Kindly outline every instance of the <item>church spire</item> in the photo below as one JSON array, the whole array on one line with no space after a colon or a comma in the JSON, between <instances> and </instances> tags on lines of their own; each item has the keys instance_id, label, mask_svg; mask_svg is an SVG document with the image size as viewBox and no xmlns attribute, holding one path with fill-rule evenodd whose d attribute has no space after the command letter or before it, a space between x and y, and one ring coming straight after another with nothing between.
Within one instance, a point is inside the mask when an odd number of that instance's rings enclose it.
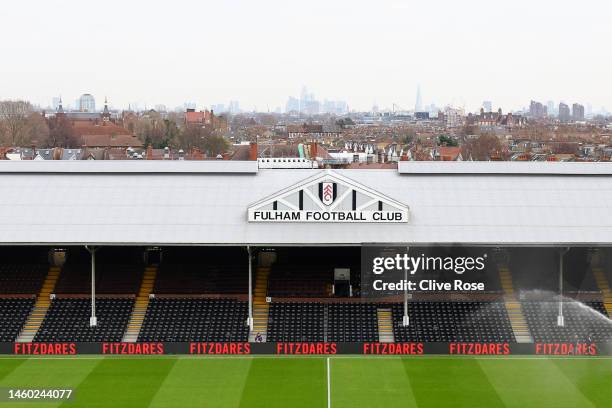
<instances>
[{"instance_id":1,"label":"church spire","mask_svg":"<svg viewBox=\"0 0 612 408\"><path fill-rule=\"evenodd\" d=\"M108 102L107 97L105 97L104 106L104 107L103 111L101 115L103 123L109 122L111 117L110 110L109 112L108 106Z\"/></svg>"}]
</instances>

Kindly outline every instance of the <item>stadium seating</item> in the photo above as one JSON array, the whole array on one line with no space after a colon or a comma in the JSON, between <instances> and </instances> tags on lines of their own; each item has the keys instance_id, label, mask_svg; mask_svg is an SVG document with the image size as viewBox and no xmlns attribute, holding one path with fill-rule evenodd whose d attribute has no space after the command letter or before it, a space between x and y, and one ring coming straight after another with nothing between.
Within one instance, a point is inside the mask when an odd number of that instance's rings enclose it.
<instances>
[{"instance_id":1,"label":"stadium seating","mask_svg":"<svg viewBox=\"0 0 612 408\"><path fill-rule=\"evenodd\" d=\"M334 268L350 268L350 281L354 291L359 287L360 277L360 248L307 248L301 247L299 248L287 248L277 249L277 260L272 266L268 284L268 296L285 298L296 297L300 298L307 297L315 298L328 297L332 295L332 286L334 282Z\"/></svg>"},{"instance_id":2,"label":"stadium seating","mask_svg":"<svg viewBox=\"0 0 612 408\"><path fill-rule=\"evenodd\" d=\"M0 264L0 294L36 294L40 289L48 270L48 266L43 264Z\"/></svg>"},{"instance_id":3,"label":"stadium seating","mask_svg":"<svg viewBox=\"0 0 612 408\"><path fill-rule=\"evenodd\" d=\"M248 290L248 253L244 248L236 247L170 247L163 250L156 281L152 293L161 294L246 294Z\"/></svg>"},{"instance_id":4,"label":"stadium seating","mask_svg":"<svg viewBox=\"0 0 612 408\"><path fill-rule=\"evenodd\" d=\"M523 308L530 331L535 342L606 342L612 340L612 322L607 317L604 305L600 302L589 302L585 304L573 301L563 303L563 312L565 325L561 327L557 325L557 318L559 310L559 303L552 301L523 301Z\"/></svg>"},{"instance_id":5,"label":"stadium seating","mask_svg":"<svg viewBox=\"0 0 612 408\"><path fill-rule=\"evenodd\" d=\"M107 264L101 263L96 266L96 292L102 294L136 294L138 290L144 269L143 265L137 264ZM90 293L91 289L91 264L72 263L66 264L61 273L55 289L55 293L64 294L83 294Z\"/></svg>"},{"instance_id":6,"label":"stadium seating","mask_svg":"<svg viewBox=\"0 0 612 408\"><path fill-rule=\"evenodd\" d=\"M174 298L155 298L150 301L138 339L140 341L164 341L175 342L198 341L221 342L243 342L248 340L248 327L246 323L248 315L248 303L231 299Z\"/></svg>"},{"instance_id":7,"label":"stadium seating","mask_svg":"<svg viewBox=\"0 0 612 408\"><path fill-rule=\"evenodd\" d=\"M248 291L248 266L246 262L242 265L238 266L234 265L186 264L178 264L162 263L158 273L153 292L157 294L246 294Z\"/></svg>"},{"instance_id":8,"label":"stadium seating","mask_svg":"<svg viewBox=\"0 0 612 408\"><path fill-rule=\"evenodd\" d=\"M271 271L268 286L268 295L274 297L324 297L328 296L328 289L331 285L333 275L331 267L326 267L306 265L275 265Z\"/></svg>"},{"instance_id":9,"label":"stadium seating","mask_svg":"<svg viewBox=\"0 0 612 408\"><path fill-rule=\"evenodd\" d=\"M15 340L19 334L35 302L35 297L30 298L0 298L0 342L11 342Z\"/></svg>"},{"instance_id":10,"label":"stadium seating","mask_svg":"<svg viewBox=\"0 0 612 408\"><path fill-rule=\"evenodd\" d=\"M281 302L279 303L271 303L269 311L267 341L312 342L320 342L325 340L324 326L325 308L323 304L314 302L310 303L301 303Z\"/></svg>"},{"instance_id":11,"label":"stadium seating","mask_svg":"<svg viewBox=\"0 0 612 408\"><path fill-rule=\"evenodd\" d=\"M559 289L559 252L557 248L545 248L541 247L529 248L510 248L510 257L509 268L512 272L513 281L515 289L520 292L547 291L556 293ZM573 248L564 255L564 292L600 292L595 280L588 259L588 248Z\"/></svg>"},{"instance_id":12,"label":"stadium seating","mask_svg":"<svg viewBox=\"0 0 612 408\"><path fill-rule=\"evenodd\" d=\"M503 303L499 302L410 302L408 309L411 324L407 327L402 327L403 304L394 304L392 309L394 334L396 342L515 342L510 322Z\"/></svg>"},{"instance_id":13,"label":"stadium seating","mask_svg":"<svg viewBox=\"0 0 612 408\"><path fill-rule=\"evenodd\" d=\"M351 303L342 303L338 304L328 304L328 319L327 340L337 342L371 342L379 340L378 334L377 305L373 304Z\"/></svg>"},{"instance_id":14,"label":"stadium seating","mask_svg":"<svg viewBox=\"0 0 612 408\"><path fill-rule=\"evenodd\" d=\"M121 341L124 332L133 306L134 300L130 298L104 298L96 299L97 327L90 327L91 300L87 298L59 298L53 300L42 325L36 335L34 341L41 342L98 342L103 341L116 342Z\"/></svg>"}]
</instances>

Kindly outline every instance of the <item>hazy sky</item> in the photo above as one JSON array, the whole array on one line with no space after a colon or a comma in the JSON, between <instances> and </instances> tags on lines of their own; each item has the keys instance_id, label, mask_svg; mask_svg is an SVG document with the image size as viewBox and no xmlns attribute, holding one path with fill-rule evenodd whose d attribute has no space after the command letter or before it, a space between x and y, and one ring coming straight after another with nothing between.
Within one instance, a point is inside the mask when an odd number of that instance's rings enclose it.
<instances>
[{"instance_id":1,"label":"hazy sky","mask_svg":"<svg viewBox=\"0 0 612 408\"><path fill-rule=\"evenodd\" d=\"M529 104L529 99L590 103L597 109L604 105L612 109L612 4L607 0L556 1L516 0L510 2L475 0L447 0L429 1L373 0L243 1L239 0L201 1L48 1L6 0L0 12L0 99L24 98L41 105L49 105L53 96L60 95L71 104L83 92L93 93L99 106L107 94L113 106L166 104L170 109L192 100L200 108L237 99L243 109L271 110L284 105L289 95L299 95L302 86L306 85L319 98L348 100L351 109L369 109L375 102L382 108L396 104L407 109L414 108L417 83L421 83L423 103L454 103L475 111L484 100L492 100L495 108L518 109Z\"/></svg>"}]
</instances>

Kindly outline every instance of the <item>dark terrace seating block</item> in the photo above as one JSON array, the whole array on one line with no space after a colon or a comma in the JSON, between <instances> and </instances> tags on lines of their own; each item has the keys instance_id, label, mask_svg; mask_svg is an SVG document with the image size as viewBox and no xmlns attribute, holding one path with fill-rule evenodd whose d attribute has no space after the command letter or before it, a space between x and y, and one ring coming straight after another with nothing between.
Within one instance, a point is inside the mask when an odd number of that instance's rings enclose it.
<instances>
[{"instance_id":1,"label":"dark terrace seating block","mask_svg":"<svg viewBox=\"0 0 612 408\"><path fill-rule=\"evenodd\" d=\"M269 311L267 341L272 342L319 342L324 341L324 314L325 308L323 304L319 303L271 303Z\"/></svg>"},{"instance_id":2,"label":"dark terrace seating block","mask_svg":"<svg viewBox=\"0 0 612 408\"><path fill-rule=\"evenodd\" d=\"M572 301L563 303L564 327L557 326L557 317L559 313L559 303L552 301L526 301L522 303L525 316L530 330L535 342L605 342L612 341L612 322L608 319L604 306L601 302L588 302L584 304Z\"/></svg>"},{"instance_id":3,"label":"dark terrace seating block","mask_svg":"<svg viewBox=\"0 0 612 408\"><path fill-rule=\"evenodd\" d=\"M193 342L243 342L248 341L249 328L246 324L248 313L248 303L231 299L204 299L182 298L155 298L150 301L138 340L143 341Z\"/></svg>"},{"instance_id":4,"label":"dark terrace seating block","mask_svg":"<svg viewBox=\"0 0 612 408\"><path fill-rule=\"evenodd\" d=\"M403 304L394 304L392 309L394 334L396 342L514 342L515 340L510 321L507 315L504 303L500 302L410 302L408 309L411 324L407 327L402 327Z\"/></svg>"},{"instance_id":5,"label":"dark terrace seating block","mask_svg":"<svg viewBox=\"0 0 612 408\"><path fill-rule=\"evenodd\" d=\"M0 298L0 342L13 342L17 338L25 323L35 302L34 298L25 299L21 298Z\"/></svg>"},{"instance_id":6,"label":"dark terrace seating block","mask_svg":"<svg viewBox=\"0 0 612 408\"><path fill-rule=\"evenodd\" d=\"M96 299L96 306L97 326L90 328L91 300L87 298L61 298L54 299L40 328L35 337L34 341L47 342L118 342L122 340L135 300L126 298L116 299Z\"/></svg>"}]
</instances>

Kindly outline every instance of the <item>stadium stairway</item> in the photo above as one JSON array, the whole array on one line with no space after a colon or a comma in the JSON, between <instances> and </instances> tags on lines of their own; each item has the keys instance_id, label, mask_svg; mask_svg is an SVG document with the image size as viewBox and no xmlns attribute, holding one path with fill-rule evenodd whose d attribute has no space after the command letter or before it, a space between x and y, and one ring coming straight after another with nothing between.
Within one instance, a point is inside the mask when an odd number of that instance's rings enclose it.
<instances>
[{"instance_id":1,"label":"stadium stairway","mask_svg":"<svg viewBox=\"0 0 612 408\"><path fill-rule=\"evenodd\" d=\"M16 341L19 342L32 342L42 323L51 304L51 295L54 290L60 274L61 269L56 266L51 266L43 284L37 296L36 302L23 328Z\"/></svg>"},{"instance_id":2,"label":"stadium stairway","mask_svg":"<svg viewBox=\"0 0 612 408\"><path fill-rule=\"evenodd\" d=\"M395 342L393 330L393 324L392 313L391 309L384 309L379 308L377 311L379 342L384 343L391 343Z\"/></svg>"},{"instance_id":3,"label":"stadium stairway","mask_svg":"<svg viewBox=\"0 0 612 408\"><path fill-rule=\"evenodd\" d=\"M143 276L138 295L135 302L127 327L127 329L123 337L123 342L136 342L142 326L149 303L150 295L153 289L158 270L157 266L148 266L145 270Z\"/></svg>"},{"instance_id":4,"label":"stadium stairway","mask_svg":"<svg viewBox=\"0 0 612 408\"><path fill-rule=\"evenodd\" d=\"M253 301L253 330L249 334L249 341L255 342L258 333L261 337L262 341L265 342L267 338L268 321L269 311L269 304L266 300L267 294L268 281L270 273L270 268L266 267L258 267L256 273L256 278Z\"/></svg>"},{"instance_id":5,"label":"stadium stairway","mask_svg":"<svg viewBox=\"0 0 612 408\"><path fill-rule=\"evenodd\" d=\"M514 290L511 272L505 263L504 264L499 265L499 274L501 286L504 294L504 298L505 308L510 321L515 338L518 343L531 343L533 340L526 320L523 312L521 303L517 300Z\"/></svg>"},{"instance_id":6,"label":"stadium stairway","mask_svg":"<svg viewBox=\"0 0 612 408\"><path fill-rule=\"evenodd\" d=\"M608 316L612 317L612 293L607 279L605 273L603 269L599 267L593 268L593 272L596 283L598 287L601 291L603 295L603 300L606 311Z\"/></svg>"}]
</instances>

